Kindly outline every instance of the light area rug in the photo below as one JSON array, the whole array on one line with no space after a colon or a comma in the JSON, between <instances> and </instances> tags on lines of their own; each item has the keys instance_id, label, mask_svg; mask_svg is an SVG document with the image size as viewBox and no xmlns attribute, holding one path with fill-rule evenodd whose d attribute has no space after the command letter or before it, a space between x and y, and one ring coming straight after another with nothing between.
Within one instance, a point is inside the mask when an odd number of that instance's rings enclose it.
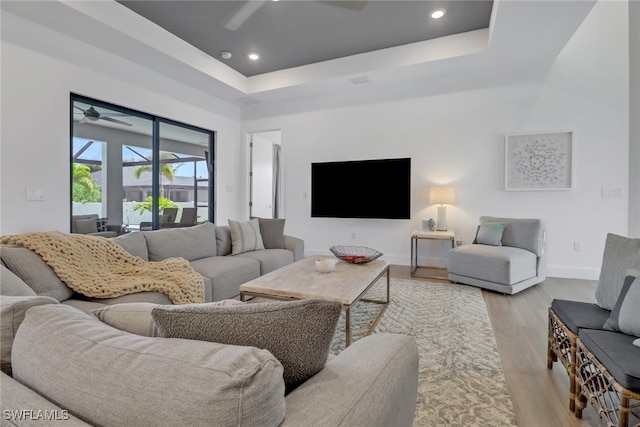
<instances>
[{"instance_id":1,"label":"light area rug","mask_svg":"<svg viewBox=\"0 0 640 427\"><path fill-rule=\"evenodd\" d=\"M416 338L419 350L419 382L415 426L517 426L512 400L509 393L490 320L480 289L461 285L401 279L391 279L391 302L373 333L397 333L410 335ZM363 336L380 306L359 301L352 309L351 317L353 342ZM344 349L344 311L339 321L330 352L336 355ZM384 299L386 291L385 279L381 280L366 294L367 298Z\"/></svg>"}]
</instances>

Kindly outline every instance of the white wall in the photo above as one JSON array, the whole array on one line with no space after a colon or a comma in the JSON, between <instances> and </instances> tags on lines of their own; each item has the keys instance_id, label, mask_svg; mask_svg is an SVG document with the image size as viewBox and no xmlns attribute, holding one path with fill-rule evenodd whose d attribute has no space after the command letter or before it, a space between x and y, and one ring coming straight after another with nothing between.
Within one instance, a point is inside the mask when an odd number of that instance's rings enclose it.
<instances>
[{"instance_id":1,"label":"white wall","mask_svg":"<svg viewBox=\"0 0 640 427\"><path fill-rule=\"evenodd\" d=\"M70 214L69 184L69 109L71 92L217 131L216 174L217 218L239 217L244 193L221 191L229 187L239 190L244 161L241 157L240 136L240 107L220 101L212 94L197 91L176 81L165 78L152 71L3 11L2 15L1 76L2 95L1 116L1 185L0 233L5 234L28 231L49 230L68 231ZM38 189L44 191L45 201L26 201L26 189Z\"/></svg>"},{"instance_id":2,"label":"white wall","mask_svg":"<svg viewBox=\"0 0 640 427\"><path fill-rule=\"evenodd\" d=\"M628 10L626 2L599 2L552 66L529 71L536 79L475 88L402 100L327 107L329 98L296 101L295 105L258 108L243 118L243 131L248 132L277 128L282 129L283 157L286 168L286 232L304 238L308 253L327 253L330 246L336 244L359 244L379 249L395 264L409 264L410 235L423 218L436 217L436 207L427 204L427 190L433 184L453 184L457 191L457 204L448 208L448 224L467 242L471 241L479 215L543 218L547 225L548 275L553 276L596 279L598 275L606 232L626 234L628 214L629 115ZM412 219L408 221L394 220L356 220L310 218L310 163L320 161L399 157L412 157ZM571 129L574 140L575 189L568 191L505 192L503 188L504 136L511 133L532 133ZM437 244L421 249L430 262L439 261L441 247ZM621 188L623 196L619 199L601 199L601 188ZM416 93L430 93L425 88L430 81L412 82ZM582 251L573 251L574 241L579 241Z\"/></svg>"}]
</instances>

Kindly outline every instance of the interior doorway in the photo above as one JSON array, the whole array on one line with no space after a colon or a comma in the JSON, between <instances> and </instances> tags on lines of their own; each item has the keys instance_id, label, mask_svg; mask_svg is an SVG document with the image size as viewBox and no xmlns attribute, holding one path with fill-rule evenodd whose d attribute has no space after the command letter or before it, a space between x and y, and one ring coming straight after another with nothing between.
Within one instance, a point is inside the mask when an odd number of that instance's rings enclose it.
<instances>
[{"instance_id":1,"label":"interior doorway","mask_svg":"<svg viewBox=\"0 0 640 427\"><path fill-rule=\"evenodd\" d=\"M257 132L249 134L249 217L280 218L284 217L283 212L284 201L282 187L281 135L281 130Z\"/></svg>"}]
</instances>

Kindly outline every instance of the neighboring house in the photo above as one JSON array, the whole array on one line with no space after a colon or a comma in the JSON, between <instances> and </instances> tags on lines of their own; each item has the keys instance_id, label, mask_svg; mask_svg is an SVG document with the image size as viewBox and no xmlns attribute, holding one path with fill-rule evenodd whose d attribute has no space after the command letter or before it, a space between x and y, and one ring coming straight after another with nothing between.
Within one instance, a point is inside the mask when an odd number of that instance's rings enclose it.
<instances>
[{"instance_id":1,"label":"neighboring house","mask_svg":"<svg viewBox=\"0 0 640 427\"><path fill-rule=\"evenodd\" d=\"M200 187L197 192L197 200L204 201L208 199L208 190L206 180L199 180L191 176L184 176L176 175L171 182L165 177L161 177L161 186L163 193L160 197L167 197L172 201L177 203L186 202L196 202L195 193L196 186ZM152 177L151 173L143 173L138 180L134 175L134 167L122 167L123 175L123 189L124 193L123 198L128 201L143 202L151 195L152 182ZM92 172L92 176L97 185L102 186L102 172Z\"/></svg>"}]
</instances>

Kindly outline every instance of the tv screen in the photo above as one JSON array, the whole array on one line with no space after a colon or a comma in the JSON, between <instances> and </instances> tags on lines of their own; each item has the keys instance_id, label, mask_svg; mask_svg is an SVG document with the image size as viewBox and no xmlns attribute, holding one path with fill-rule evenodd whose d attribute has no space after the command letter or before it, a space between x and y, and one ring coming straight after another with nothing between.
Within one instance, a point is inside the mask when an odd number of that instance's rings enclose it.
<instances>
[{"instance_id":1,"label":"tv screen","mask_svg":"<svg viewBox=\"0 0 640 427\"><path fill-rule=\"evenodd\" d=\"M357 218L410 219L411 167L411 158L399 158L395 159L366 160L317 163L311 163L311 217Z\"/></svg>"}]
</instances>

